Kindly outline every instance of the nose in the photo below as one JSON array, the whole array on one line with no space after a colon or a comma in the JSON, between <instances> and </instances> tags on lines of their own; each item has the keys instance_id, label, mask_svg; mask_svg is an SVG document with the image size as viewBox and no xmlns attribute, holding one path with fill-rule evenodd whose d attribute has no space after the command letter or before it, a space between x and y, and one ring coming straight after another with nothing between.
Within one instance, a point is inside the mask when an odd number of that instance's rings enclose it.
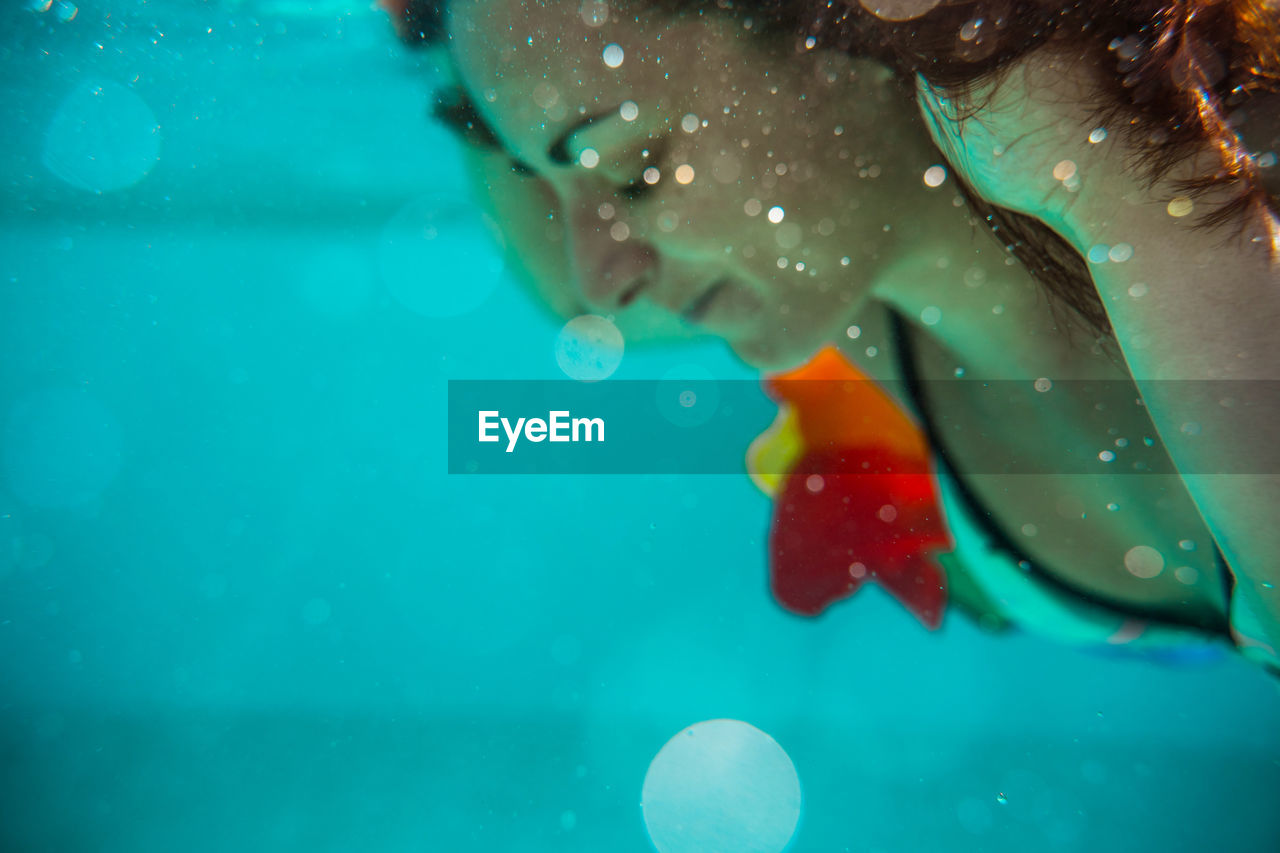
<instances>
[{"instance_id":1,"label":"nose","mask_svg":"<svg viewBox=\"0 0 1280 853\"><path fill-rule=\"evenodd\" d=\"M570 253L578 288L587 303L602 310L622 310L655 281L659 265L659 255L655 248L644 240L632 237L626 221L601 219L596 205L583 205L574 215L569 237Z\"/></svg>"}]
</instances>

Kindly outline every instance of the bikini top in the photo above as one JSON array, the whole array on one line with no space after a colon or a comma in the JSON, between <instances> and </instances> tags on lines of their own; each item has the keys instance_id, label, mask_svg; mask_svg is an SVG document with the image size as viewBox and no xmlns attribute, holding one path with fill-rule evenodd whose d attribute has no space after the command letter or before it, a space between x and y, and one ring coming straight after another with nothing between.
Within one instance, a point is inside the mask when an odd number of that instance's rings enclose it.
<instances>
[{"instance_id":1,"label":"bikini top","mask_svg":"<svg viewBox=\"0 0 1280 853\"><path fill-rule=\"evenodd\" d=\"M924 395L905 321L893 311L890 325L906 393L927 438L934 460L940 500L956 549L939 557L942 564L955 563L973 580L1004 617L1026 629L1075 642L1154 648L1181 647L1232 638L1229 619L1216 614L1206 619L1168 609L1138 607L1079 586L1040 563L1029 558L983 506L956 470ZM1224 585L1225 600L1232 601L1234 578L1215 544L1214 558Z\"/></svg>"}]
</instances>

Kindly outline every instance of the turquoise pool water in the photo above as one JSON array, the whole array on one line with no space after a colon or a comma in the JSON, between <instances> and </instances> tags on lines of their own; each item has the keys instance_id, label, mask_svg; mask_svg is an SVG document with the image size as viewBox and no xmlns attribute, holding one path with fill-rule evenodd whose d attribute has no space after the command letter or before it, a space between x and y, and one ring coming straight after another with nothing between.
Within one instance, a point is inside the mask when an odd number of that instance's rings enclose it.
<instances>
[{"instance_id":1,"label":"turquoise pool water","mask_svg":"<svg viewBox=\"0 0 1280 853\"><path fill-rule=\"evenodd\" d=\"M562 378L554 351L557 330L502 271L462 184L454 141L423 119L431 73L393 42L384 19L364 3L241 2L8 5L0 13L3 356L0 360L0 749L0 844L9 851L643 851L653 849L639 805L648 767L668 739L701 720L741 719L771 736L794 764L804 800L791 851L1275 851L1280 845L1280 690L1236 658L1173 666L1089 653L1022 636L988 636L957 617L931 635L875 589L813 621L784 614L767 594L764 548L770 505L745 476L473 477L446 474L445 382L461 378ZM693 366L721 379L753 378L718 345L703 341L672 349L628 351L617 378L653 378ZM406 247L402 222L423 209L439 216L441 235ZM422 299L423 275L445 296Z\"/></svg>"}]
</instances>

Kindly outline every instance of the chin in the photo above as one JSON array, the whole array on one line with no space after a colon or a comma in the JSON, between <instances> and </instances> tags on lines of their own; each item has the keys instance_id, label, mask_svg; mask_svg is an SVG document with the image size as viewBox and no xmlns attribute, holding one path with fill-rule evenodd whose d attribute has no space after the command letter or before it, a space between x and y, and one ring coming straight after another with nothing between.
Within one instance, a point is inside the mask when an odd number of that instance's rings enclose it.
<instances>
[{"instance_id":1,"label":"chin","mask_svg":"<svg viewBox=\"0 0 1280 853\"><path fill-rule=\"evenodd\" d=\"M775 373L795 369L807 363L826 343L823 339L802 344L799 340L769 338L759 339L755 338L732 341L730 344L737 356L750 366L765 372Z\"/></svg>"}]
</instances>

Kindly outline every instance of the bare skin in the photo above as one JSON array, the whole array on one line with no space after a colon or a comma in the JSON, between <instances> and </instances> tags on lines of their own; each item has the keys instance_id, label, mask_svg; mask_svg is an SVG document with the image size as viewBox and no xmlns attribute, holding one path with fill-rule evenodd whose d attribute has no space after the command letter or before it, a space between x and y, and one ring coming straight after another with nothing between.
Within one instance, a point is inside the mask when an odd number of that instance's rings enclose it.
<instances>
[{"instance_id":1,"label":"bare skin","mask_svg":"<svg viewBox=\"0 0 1280 853\"><path fill-rule=\"evenodd\" d=\"M916 113L877 65L742 35L740 22L718 16L669 20L619 15L602 26L586 26L574 3L461 0L450 14L451 51L462 86L499 138L501 155L521 165L520 174L497 172L488 179L489 193L500 199L516 182L535 181L552 218L564 223L564 242L540 244L554 255L546 298L566 311L589 309L625 321L638 308L674 316L685 326L724 337L746 361L767 368L790 367L833 340L872 378L899 379L887 322L890 310L907 318L923 379L1006 379L1026 382L1026 402L1015 417L999 407L983 410L936 382L928 405L948 427L946 448L997 524L1016 538L1027 554L1073 584L1132 606L1180 610L1191 620L1207 621L1226 611L1207 529L1181 478L1101 474L1096 477L1017 477L994 474L1008 449L1049 459L1068 446L1118 447L1115 440L1162 436L1144 413L1099 408L1097 397L1071 399L1064 379L1109 379L1120 397L1137 395L1126 363L1049 305L1041 289L972 223L947 182L931 188L921 178L939 160ZM1125 569L1124 555L1137 544L1165 554L1167 568L1149 579ZM1060 408L1041 407L1032 383L1043 376L1061 384ZM651 166L661 174L651 190L636 198L623 191ZM609 44L622 46L625 59L614 69L601 61ZM786 212L780 223L769 223L766 212L775 205ZM636 107L635 119L616 118L628 102ZM688 183L676 179L681 165L693 170ZM690 114L698 119L693 133L681 126ZM588 148L600 159L589 166L582 156ZM690 312L710 292L710 307ZM550 156L559 142L567 158ZM628 225L621 240L612 226Z\"/></svg>"}]
</instances>

